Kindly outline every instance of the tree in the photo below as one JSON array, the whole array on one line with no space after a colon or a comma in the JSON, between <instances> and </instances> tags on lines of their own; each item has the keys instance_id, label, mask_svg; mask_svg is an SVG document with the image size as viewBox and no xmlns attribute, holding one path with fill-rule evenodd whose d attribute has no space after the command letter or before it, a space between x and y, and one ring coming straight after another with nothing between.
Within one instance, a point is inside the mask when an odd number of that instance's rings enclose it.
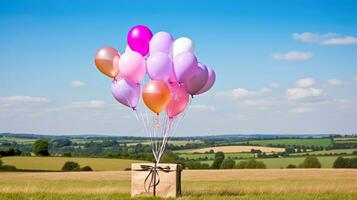
<instances>
[{"instance_id":1,"label":"tree","mask_svg":"<svg viewBox=\"0 0 357 200\"><path fill-rule=\"evenodd\" d=\"M265 169L266 167L265 163L261 161L258 161L254 159L249 159L251 160L246 161L248 160L241 161L237 164L236 168L241 169Z\"/></svg>"},{"instance_id":2,"label":"tree","mask_svg":"<svg viewBox=\"0 0 357 200\"><path fill-rule=\"evenodd\" d=\"M319 160L315 157L311 156L309 156L305 158L304 162L299 165L300 167L305 168L321 168L321 164Z\"/></svg>"},{"instance_id":3,"label":"tree","mask_svg":"<svg viewBox=\"0 0 357 200\"><path fill-rule=\"evenodd\" d=\"M218 152L216 153L215 154L215 158L213 163L212 164L211 168L215 169L219 169L220 168L223 161L225 157L224 153L222 152Z\"/></svg>"},{"instance_id":4,"label":"tree","mask_svg":"<svg viewBox=\"0 0 357 200\"><path fill-rule=\"evenodd\" d=\"M164 154L162 156L160 160L160 162L165 163L177 163L178 159L179 161L179 156L171 151L166 151L168 152L164 152Z\"/></svg>"},{"instance_id":5,"label":"tree","mask_svg":"<svg viewBox=\"0 0 357 200\"><path fill-rule=\"evenodd\" d=\"M48 141L43 139L40 139L36 140L34 144L32 146L32 150L35 155L42 156L47 156L49 155L48 148Z\"/></svg>"},{"instance_id":6,"label":"tree","mask_svg":"<svg viewBox=\"0 0 357 200\"><path fill-rule=\"evenodd\" d=\"M64 171L79 171L80 169L80 165L78 163L71 161L67 161L63 166L61 170Z\"/></svg>"},{"instance_id":7,"label":"tree","mask_svg":"<svg viewBox=\"0 0 357 200\"><path fill-rule=\"evenodd\" d=\"M288 164L286 168L296 168L296 165L293 164L289 164L289 166Z\"/></svg>"},{"instance_id":8,"label":"tree","mask_svg":"<svg viewBox=\"0 0 357 200\"><path fill-rule=\"evenodd\" d=\"M234 168L236 163L235 162L234 160L229 158L230 159L224 159L220 167L222 169L230 169Z\"/></svg>"},{"instance_id":9,"label":"tree","mask_svg":"<svg viewBox=\"0 0 357 200\"><path fill-rule=\"evenodd\" d=\"M333 168L348 168L348 161L344 158L340 156L334 161L333 166Z\"/></svg>"}]
</instances>

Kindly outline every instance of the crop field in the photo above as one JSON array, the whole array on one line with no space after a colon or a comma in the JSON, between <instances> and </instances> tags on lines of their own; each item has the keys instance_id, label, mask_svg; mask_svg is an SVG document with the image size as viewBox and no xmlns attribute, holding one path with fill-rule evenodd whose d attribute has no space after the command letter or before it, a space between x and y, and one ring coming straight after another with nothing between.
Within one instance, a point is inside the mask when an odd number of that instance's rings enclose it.
<instances>
[{"instance_id":1,"label":"crop field","mask_svg":"<svg viewBox=\"0 0 357 200\"><path fill-rule=\"evenodd\" d=\"M330 150L314 151L309 152L295 153L289 155L316 155L333 154L351 154L356 151L357 151L357 149L332 149L334 150Z\"/></svg>"},{"instance_id":2,"label":"crop field","mask_svg":"<svg viewBox=\"0 0 357 200\"><path fill-rule=\"evenodd\" d=\"M181 153L183 154L179 154L179 157L187 159L205 159L207 157L208 160L213 160L215 156L215 154L211 153ZM225 157L228 158L253 158L254 156L254 154L250 153L225 153Z\"/></svg>"},{"instance_id":3,"label":"crop field","mask_svg":"<svg viewBox=\"0 0 357 200\"><path fill-rule=\"evenodd\" d=\"M168 143L174 145L180 146L182 145L191 144L202 143L202 141L198 140L169 140ZM145 141L141 142L135 142L126 144L129 146L132 146L136 145L140 143L141 144L149 145L152 143L149 141Z\"/></svg>"},{"instance_id":4,"label":"crop field","mask_svg":"<svg viewBox=\"0 0 357 200\"><path fill-rule=\"evenodd\" d=\"M331 143L332 142L330 138L296 138L298 139L293 138L291 139L275 139L259 140L255 140L249 141L249 144L265 146L270 145L296 145L315 146L319 146L326 147L330 145Z\"/></svg>"},{"instance_id":5,"label":"crop field","mask_svg":"<svg viewBox=\"0 0 357 200\"><path fill-rule=\"evenodd\" d=\"M2 160L6 165L13 165L19 169L36 170L60 170L66 161L73 161L78 163L81 167L86 166L90 166L93 170L98 171L112 171L123 170L131 167L132 162L141 163L146 161L141 161L121 159L97 158L87 158L65 157L26 157L14 156L12 157L3 157Z\"/></svg>"},{"instance_id":6,"label":"crop field","mask_svg":"<svg viewBox=\"0 0 357 200\"><path fill-rule=\"evenodd\" d=\"M287 165L292 164L297 165L304 161L305 157L284 157L280 158L266 158L256 159L265 163L267 168L269 169L286 168ZM322 168L332 168L333 163L336 159L339 156L317 156L318 160L321 162ZM210 164L214 161L203 161L201 162ZM350 157L354 157L352 156L342 156L346 158ZM242 160L235 160L236 162L237 163Z\"/></svg>"},{"instance_id":7,"label":"crop field","mask_svg":"<svg viewBox=\"0 0 357 200\"><path fill-rule=\"evenodd\" d=\"M261 150L261 151L266 153L279 152L283 152L286 150L283 148L268 147L252 146L220 146L216 147L210 147L198 149L195 149L178 151L176 152L183 153L193 153L195 152L200 153L204 153L209 151L212 150L215 152L221 151L225 153L232 153L249 152L253 149L257 150Z\"/></svg>"},{"instance_id":8,"label":"crop field","mask_svg":"<svg viewBox=\"0 0 357 200\"><path fill-rule=\"evenodd\" d=\"M207 199L211 200L216 199L228 200L235 199L250 200L281 199L291 199L295 200L302 199L310 200L329 199L338 199L351 200L357 198L357 170L352 170L342 169L338 170L330 169L297 169L285 170L278 169L276 170L195 170L197 171L184 170L182 177L182 195L179 199L185 200L198 199ZM61 200L98 199L115 200L130 199L130 172L126 171L119 172L64 172L36 173L0 173L0 199L14 200L21 199L42 199ZM155 199L153 198L142 198L145 199Z\"/></svg>"}]
</instances>

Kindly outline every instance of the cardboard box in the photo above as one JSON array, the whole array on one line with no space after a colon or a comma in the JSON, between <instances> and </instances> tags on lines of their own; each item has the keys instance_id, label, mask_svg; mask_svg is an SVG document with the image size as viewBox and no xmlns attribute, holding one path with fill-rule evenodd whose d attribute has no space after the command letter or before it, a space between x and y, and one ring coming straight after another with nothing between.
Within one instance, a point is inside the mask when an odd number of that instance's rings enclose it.
<instances>
[{"instance_id":1,"label":"cardboard box","mask_svg":"<svg viewBox=\"0 0 357 200\"><path fill-rule=\"evenodd\" d=\"M157 165L155 170L155 163L133 163L131 169L131 197L148 196L154 196L167 198L172 197L177 197L181 195L181 173L182 169L181 165L177 164L167 164L161 163Z\"/></svg>"}]
</instances>

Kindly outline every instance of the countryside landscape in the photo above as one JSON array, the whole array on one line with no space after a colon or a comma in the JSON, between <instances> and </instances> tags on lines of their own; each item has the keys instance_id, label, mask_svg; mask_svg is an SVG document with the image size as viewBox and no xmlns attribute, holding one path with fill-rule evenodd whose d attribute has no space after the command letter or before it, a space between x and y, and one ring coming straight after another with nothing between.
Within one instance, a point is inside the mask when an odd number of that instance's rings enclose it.
<instances>
[{"instance_id":1,"label":"countryside landscape","mask_svg":"<svg viewBox=\"0 0 357 200\"><path fill-rule=\"evenodd\" d=\"M0 200L224 200L357 200L357 0L222 0L218 1L198 0L157 0L147 1L115 0L0 0Z\"/></svg>"},{"instance_id":2,"label":"countryside landscape","mask_svg":"<svg viewBox=\"0 0 357 200\"><path fill-rule=\"evenodd\" d=\"M183 194L182 199L283 199L287 196L292 199L356 199L357 177L357 135L351 135L240 135L222 135L220 136L184 137L171 138L165 154L162 159L162 163L179 163L185 166L182 179ZM2 163L0 177L1 177L0 198L5 199L19 199L23 198L46 199L130 199L130 168L132 163L152 162L153 158L148 138L142 137L86 136L55 136L28 134L18 134L2 133L0 139L0 150ZM38 152L36 145L40 140L46 144ZM72 167L64 168L67 162L77 163Z\"/></svg>"}]
</instances>

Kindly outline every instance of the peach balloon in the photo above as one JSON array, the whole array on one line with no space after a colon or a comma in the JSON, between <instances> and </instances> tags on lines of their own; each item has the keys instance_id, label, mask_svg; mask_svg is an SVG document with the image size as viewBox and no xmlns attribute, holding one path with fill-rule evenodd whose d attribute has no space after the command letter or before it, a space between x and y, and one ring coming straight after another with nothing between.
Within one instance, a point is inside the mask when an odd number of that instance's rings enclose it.
<instances>
[{"instance_id":1,"label":"peach balloon","mask_svg":"<svg viewBox=\"0 0 357 200\"><path fill-rule=\"evenodd\" d=\"M170 98L170 90L168 86L165 82L157 80L153 80L149 82L144 86L142 93L143 100L147 107L152 111L157 114L158 114L163 110L164 110L169 102Z\"/></svg>"},{"instance_id":2,"label":"peach balloon","mask_svg":"<svg viewBox=\"0 0 357 200\"><path fill-rule=\"evenodd\" d=\"M98 69L104 74L110 77L111 78L115 78L117 75L119 71L119 69L113 65L113 61L115 57L120 57L119 52L115 49L109 46L108 46L100 48L96 53L95 58L95 64Z\"/></svg>"}]
</instances>

